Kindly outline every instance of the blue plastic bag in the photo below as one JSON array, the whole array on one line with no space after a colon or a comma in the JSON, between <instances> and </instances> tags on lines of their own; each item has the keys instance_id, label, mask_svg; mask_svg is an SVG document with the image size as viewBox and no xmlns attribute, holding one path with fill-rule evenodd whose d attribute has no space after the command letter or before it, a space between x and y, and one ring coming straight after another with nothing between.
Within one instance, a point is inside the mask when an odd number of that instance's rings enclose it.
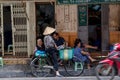
<instances>
[{"instance_id":1,"label":"blue plastic bag","mask_svg":"<svg viewBox=\"0 0 120 80\"><path fill-rule=\"evenodd\" d=\"M45 51L37 50L35 53L36 58L38 56L43 57L47 56L46 55Z\"/></svg>"}]
</instances>

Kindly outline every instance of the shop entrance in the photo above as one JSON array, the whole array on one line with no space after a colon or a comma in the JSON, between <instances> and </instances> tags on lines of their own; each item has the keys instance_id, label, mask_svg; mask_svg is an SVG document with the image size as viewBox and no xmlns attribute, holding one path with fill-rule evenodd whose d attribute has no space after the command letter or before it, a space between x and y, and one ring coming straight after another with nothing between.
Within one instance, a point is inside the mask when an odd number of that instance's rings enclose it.
<instances>
[{"instance_id":1,"label":"shop entrance","mask_svg":"<svg viewBox=\"0 0 120 80\"><path fill-rule=\"evenodd\" d=\"M3 30L4 34L3 32L4 36L4 49L5 55L8 51L8 53L12 51L13 51L12 46L12 30L11 17L11 7L9 6L3 6Z\"/></svg>"},{"instance_id":2,"label":"shop entrance","mask_svg":"<svg viewBox=\"0 0 120 80\"><path fill-rule=\"evenodd\" d=\"M43 37L43 35L42 35L44 30L46 27L47 26L55 27L55 19L54 15L55 17L55 12L54 3L36 3L36 37Z\"/></svg>"},{"instance_id":3,"label":"shop entrance","mask_svg":"<svg viewBox=\"0 0 120 80\"><path fill-rule=\"evenodd\" d=\"M88 41L90 45L97 46L100 51L101 49L101 5L99 4L91 4L89 5L88 6Z\"/></svg>"}]
</instances>

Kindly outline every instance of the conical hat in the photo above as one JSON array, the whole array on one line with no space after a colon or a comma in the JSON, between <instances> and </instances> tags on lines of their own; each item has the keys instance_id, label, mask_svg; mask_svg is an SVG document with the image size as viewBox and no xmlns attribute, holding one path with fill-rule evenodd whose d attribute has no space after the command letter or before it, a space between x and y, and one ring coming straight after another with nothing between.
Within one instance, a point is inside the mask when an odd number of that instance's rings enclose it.
<instances>
[{"instance_id":1,"label":"conical hat","mask_svg":"<svg viewBox=\"0 0 120 80\"><path fill-rule=\"evenodd\" d=\"M57 29L52 28L48 26L47 26L44 31L43 34L43 35L47 35L52 33Z\"/></svg>"}]
</instances>

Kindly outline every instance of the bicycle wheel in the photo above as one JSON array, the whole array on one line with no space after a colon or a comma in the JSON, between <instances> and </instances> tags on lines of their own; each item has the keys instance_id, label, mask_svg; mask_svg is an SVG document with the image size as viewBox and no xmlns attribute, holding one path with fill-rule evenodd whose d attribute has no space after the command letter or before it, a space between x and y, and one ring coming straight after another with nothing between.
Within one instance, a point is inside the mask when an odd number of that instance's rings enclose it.
<instances>
[{"instance_id":1,"label":"bicycle wheel","mask_svg":"<svg viewBox=\"0 0 120 80\"><path fill-rule=\"evenodd\" d=\"M115 71L114 67L113 67L108 64L101 64L97 65L95 72L96 70L96 76L98 80L113 80L113 79L115 75Z\"/></svg>"},{"instance_id":2,"label":"bicycle wheel","mask_svg":"<svg viewBox=\"0 0 120 80\"><path fill-rule=\"evenodd\" d=\"M48 76L48 75L50 71L50 69L43 66L45 66L45 60L41 60L41 58L37 58L39 57L36 58L32 60L30 65L32 74L34 75L32 76L39 77L43 77Z\"/></svg>"},{"instance_id":3,"label":"bicycle wheel","mask_svg":"<svg viewBox=\"0 0 120 80\"><path fill-rule=\"evenodd\" d=\"M64 65L65 69L66 72L71 76L77 76L81 75L84 69L84 64L80 59L77 65L75 64L77 63L73 60L69 60L67 64Z\"/></svg>"}]
</instances>

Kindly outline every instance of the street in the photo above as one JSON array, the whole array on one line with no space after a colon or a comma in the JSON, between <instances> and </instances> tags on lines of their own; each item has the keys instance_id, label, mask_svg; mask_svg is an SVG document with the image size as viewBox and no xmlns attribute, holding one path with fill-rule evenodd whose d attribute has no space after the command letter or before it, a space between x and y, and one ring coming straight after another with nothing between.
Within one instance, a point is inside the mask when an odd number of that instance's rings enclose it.
<instances>
[{"instance_id":1,"label":"street","mask_svg":"<svg viewBox=\"0 0 120 80\"><path fill-rule=\"evenodd\" d=\"M37 78L29 77L25 78L27 77L23 78L1 78L0 80L2 79L3 80L9 80L7 79L12 80L97 80L95 76L83 76L79 77L43 77ZM116 80L120 80L120 77L117 76L113 79Z\"/></svg>"}]
</instances>

